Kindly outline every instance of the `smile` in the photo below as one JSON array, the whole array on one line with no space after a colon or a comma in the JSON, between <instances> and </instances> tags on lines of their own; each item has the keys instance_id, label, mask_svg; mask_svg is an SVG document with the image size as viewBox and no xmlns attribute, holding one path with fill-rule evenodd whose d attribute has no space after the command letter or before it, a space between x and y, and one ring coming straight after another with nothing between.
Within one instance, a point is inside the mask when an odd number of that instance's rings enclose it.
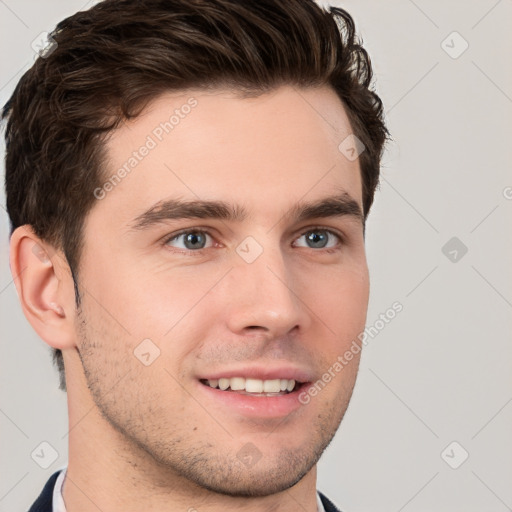
<instances>
[{"instance_id":1,"label":"smile","mask_svg":"<svg viewBox=\"0 0 512 512\"><path fill-rule=\"evenodd\" d=\"M222 391L228 391L237 392L241 394L249 394L255 396L278 396L294 392L292 391L301 384L292 379L273 379L265 380L241 377L233 377L231 378L209 379L200 380L202 383L215 389L219 389Z\"/></svg>"}]
</instances>

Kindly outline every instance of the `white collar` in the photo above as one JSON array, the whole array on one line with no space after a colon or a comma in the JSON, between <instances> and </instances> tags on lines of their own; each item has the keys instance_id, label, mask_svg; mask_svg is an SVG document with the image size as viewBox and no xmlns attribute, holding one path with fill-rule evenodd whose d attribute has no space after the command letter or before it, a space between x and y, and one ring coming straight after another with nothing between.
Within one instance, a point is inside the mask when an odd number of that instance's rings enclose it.
<instances>
[{"instance_id":1,"label":"white collar","mask_svg":"<svg viewBox=\"0 0 512 512\"><path fill-rule=\"evenodd\" d=\"M62 487L66 476L67 466L61 471L56 480L53 492L52 507L52 512L66 512L65 504L63 499L62 492Z\"/></svg>"}]
</instances>

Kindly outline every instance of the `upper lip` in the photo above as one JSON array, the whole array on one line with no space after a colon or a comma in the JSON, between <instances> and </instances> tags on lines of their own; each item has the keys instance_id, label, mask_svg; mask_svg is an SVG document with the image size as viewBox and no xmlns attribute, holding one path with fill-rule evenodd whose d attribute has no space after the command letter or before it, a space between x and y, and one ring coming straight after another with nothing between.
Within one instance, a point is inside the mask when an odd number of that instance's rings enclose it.
<instances>
[{"instance_id":1,"label":"upper lip","mask_svg":"<svg viewBox=\"0 0 512 512\"><path fill-rule=\"evenodd\" d=\"M270 367L266 365L264 366L246 366L237 368L233 368L215 371L201 376L199 376L199 380L213 380L223 378L229 378L240 377L264 380L284 379L293 380L303 383L313 381L312 372L305 369L291 366Z\"/></svg>"}]
</instances>

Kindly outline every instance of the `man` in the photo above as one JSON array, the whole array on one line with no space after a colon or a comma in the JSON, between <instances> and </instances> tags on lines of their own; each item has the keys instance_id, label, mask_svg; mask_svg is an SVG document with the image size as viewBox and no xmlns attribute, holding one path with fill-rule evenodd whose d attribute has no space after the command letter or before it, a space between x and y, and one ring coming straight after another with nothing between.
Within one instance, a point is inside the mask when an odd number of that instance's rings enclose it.
<instances>
[{"instance_id":1,"label":"man","mask_svg":"<svg viewBox=\"0 0 512 512\"><path fill-rule=\"evenodd\" d=\"M370 88L372 75L369 58L356 39L351 17L341 9L323 10L311 0L143 0L106 0L61 22L34 66L22 78L2 114L7 119L6 193L12 227L10 263L24 314L39 335L53 349L69 408L69 462L66 470L53 474L30 511L114 511L337 510L316 488L316 464L340 425L355 383L370 288L364 246L364 227L378 181L380 160L386 135L380 99ZM350 348L354 355L342 364L339 357Z\"/></svg>"}]
</instances>

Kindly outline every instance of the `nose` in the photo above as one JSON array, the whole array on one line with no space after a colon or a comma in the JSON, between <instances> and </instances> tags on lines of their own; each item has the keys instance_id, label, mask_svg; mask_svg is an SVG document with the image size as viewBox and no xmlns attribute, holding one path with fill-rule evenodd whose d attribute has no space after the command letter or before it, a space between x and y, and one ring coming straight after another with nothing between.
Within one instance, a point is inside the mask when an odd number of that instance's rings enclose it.
<instances>
[{"instance_id":1,"label":"nose","mask_svg":"<svg viewBox=\"0 0 512 512\"><path fill-rule=\"evenodd\" d=\"M306 331L311 321L311 306L304 295L307 276L299 276L292 266L286 262L280 248L270 249L267 246L255 261L248 263L235 254L235 264L224 285L223 292L228 299L225 303L228 326L231 332L240 335L254 334L258 331L262 332L270 339L286 336L294 330Z\"/></svg>"}]
</instances>

